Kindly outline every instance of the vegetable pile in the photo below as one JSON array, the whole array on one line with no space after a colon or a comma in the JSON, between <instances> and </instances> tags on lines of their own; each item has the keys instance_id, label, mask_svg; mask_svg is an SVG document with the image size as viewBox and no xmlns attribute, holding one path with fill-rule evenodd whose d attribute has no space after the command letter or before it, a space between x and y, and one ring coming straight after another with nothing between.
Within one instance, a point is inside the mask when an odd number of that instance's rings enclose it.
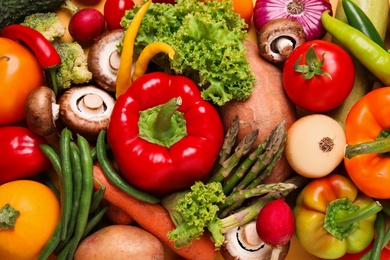
<instances>
[{"instance_id":1,"label":"vegetable pile","mask_svg":"<svg viewBox=\"0 0 390 260\"><path fill-rule=\"evenodd\" d=\"M341 0L335 1L291 0L201 0L103 0L46 0L39 2L5 0L0 3L5 16L0 19L0 146L0 259L37 259L144 258L169 259L179 256L185 259L289 259L290 244L301 255L327 259L363 259L378 260L386 256L390 243L390 220L389 119L390 83L388 41L385 36L388 25L390 1Z\"/></svg>"}]
</instances>

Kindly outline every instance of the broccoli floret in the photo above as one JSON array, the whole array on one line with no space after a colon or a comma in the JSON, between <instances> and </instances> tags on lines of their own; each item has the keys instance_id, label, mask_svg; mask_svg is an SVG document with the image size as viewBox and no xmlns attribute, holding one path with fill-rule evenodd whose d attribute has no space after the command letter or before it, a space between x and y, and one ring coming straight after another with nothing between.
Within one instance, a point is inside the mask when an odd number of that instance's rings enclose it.
<instances>
[{"instance_id":1,"label":"broccoli floret","mask_svg":"<svg viewBox=\"0 0 390 260\"><path fill-rule=\"evenodd\" d=\"M52 42L55 40L64 36L66 32L66 27L60 22L59 18L56 13L52 12L48 12L46 13L35 13L27 16L21 24L32 28L36 30L42 34L48 41Z\"/></svg>"},{"instance_id":2,"label":"broccoli floret","mask_svg":"<svg viewBox=\"0 0 390 260\"><path fill-rule=\"evenodd\" d=\"M89 71L87 61L87 56L84 51L80 44L76 42L68 43L70 42L63 42L55 46L57 51L61 58L61 63L60 67L56 71L57 82L59 89L65 89L69 88L73 84L81 84L89 82L92 78L92 73Z\"/></svg>"},{"instance_id":3,"label":"broccoli floret","mask_svg":"<svg viewBox=\"0 0 390 260\"><path fill-rule=\"evenodd\" d=\"M174 193L163 200L163 205L168 211L172 219L175 224L176 228L168 233L168 237L175 242L175 246L179 247L190 244L192 240L197 239L204 233L204 229L207 228L211 233L216 247L218 248L224 243L224 237L222 233L223 226L221 221L217 216L219 209L218 204L224 201L225 197L221 183L217 182L213 182L206 184L199 181L192 186L190 190L186 192Z\"/></svg>"}]
</instances>

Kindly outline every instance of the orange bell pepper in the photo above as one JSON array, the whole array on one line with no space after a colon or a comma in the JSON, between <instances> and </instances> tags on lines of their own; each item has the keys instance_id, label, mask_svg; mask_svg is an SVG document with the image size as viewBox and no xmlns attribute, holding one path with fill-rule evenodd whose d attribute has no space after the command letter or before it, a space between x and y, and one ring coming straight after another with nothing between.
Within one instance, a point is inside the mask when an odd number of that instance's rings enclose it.
<instances>
[{"instance_id":1,"label":"orange bell pepper","mask_svg":"<svg viewBox=\"0 0 390 260\"><path fill-rule=\"evenodd\" d=\"M346 120L346 136L348 144L345 151L345 157L344 161L345 167L350 177L360 190L369 196L375 198L390 198L390 136L390 87L379 88L372 91L359 100L351 109Z\"/></svg>"}]
</instances>

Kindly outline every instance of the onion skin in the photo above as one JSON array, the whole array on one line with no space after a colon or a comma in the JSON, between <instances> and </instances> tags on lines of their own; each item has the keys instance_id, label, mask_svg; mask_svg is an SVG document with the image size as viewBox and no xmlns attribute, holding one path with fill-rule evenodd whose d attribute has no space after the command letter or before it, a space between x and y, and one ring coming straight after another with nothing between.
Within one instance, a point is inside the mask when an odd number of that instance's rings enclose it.
<instances>
[{"instance_id":1,"label":"onion skin","mask_svg":"<svg viewBox=\"0 0 390 260\"><path fill-rule=\"evenodd\" d=\"M321 15L325 10L330 10L332 16L332 6L329 0L257 0L254 9L253 16L253 20L256 31L258 31L269 21L279 18L287 18L295 20L301 24L306 34L306 41L317 39L321 39L326 35L326 31L321 22ZM290 12L288 6L292 5L293 2L295 6L301 6L301 12L296 14ZM294 9L298 11L299 7Z\"/></svg>"}]
</instances>

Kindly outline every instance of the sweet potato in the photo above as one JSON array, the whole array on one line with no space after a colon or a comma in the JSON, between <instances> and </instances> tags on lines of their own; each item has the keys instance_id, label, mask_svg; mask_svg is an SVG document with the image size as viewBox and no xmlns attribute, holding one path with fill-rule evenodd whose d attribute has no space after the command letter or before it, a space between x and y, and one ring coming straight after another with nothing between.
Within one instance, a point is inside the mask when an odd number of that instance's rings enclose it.
<instances>
[{"instance_id":1,"label":"sweet potato","mask_svg":"<svg viewBox=\"0 0 390 260\"><path fill-rule=\"evenodd\" d=\"M225 128L226 130L237 113L239 120L239 127L238 142L252 130L258 128L259 134L254 146L255 147L270 133L275 126L283 120L286 120L286 128L289 128L297 118L296 108L293 103L289 100L284 91L282 83L282 70L259 56L257 45L249 41L245 41L247 52L246 57L249 62L253 74L257 81L254 85L254 90L246 101L231 101L218 108ZM292 169L288 164L284 156L283 156L276 165L271 175L266 181L267 183L283 181L292 173Z\"/></svg>"}]
</instances>

